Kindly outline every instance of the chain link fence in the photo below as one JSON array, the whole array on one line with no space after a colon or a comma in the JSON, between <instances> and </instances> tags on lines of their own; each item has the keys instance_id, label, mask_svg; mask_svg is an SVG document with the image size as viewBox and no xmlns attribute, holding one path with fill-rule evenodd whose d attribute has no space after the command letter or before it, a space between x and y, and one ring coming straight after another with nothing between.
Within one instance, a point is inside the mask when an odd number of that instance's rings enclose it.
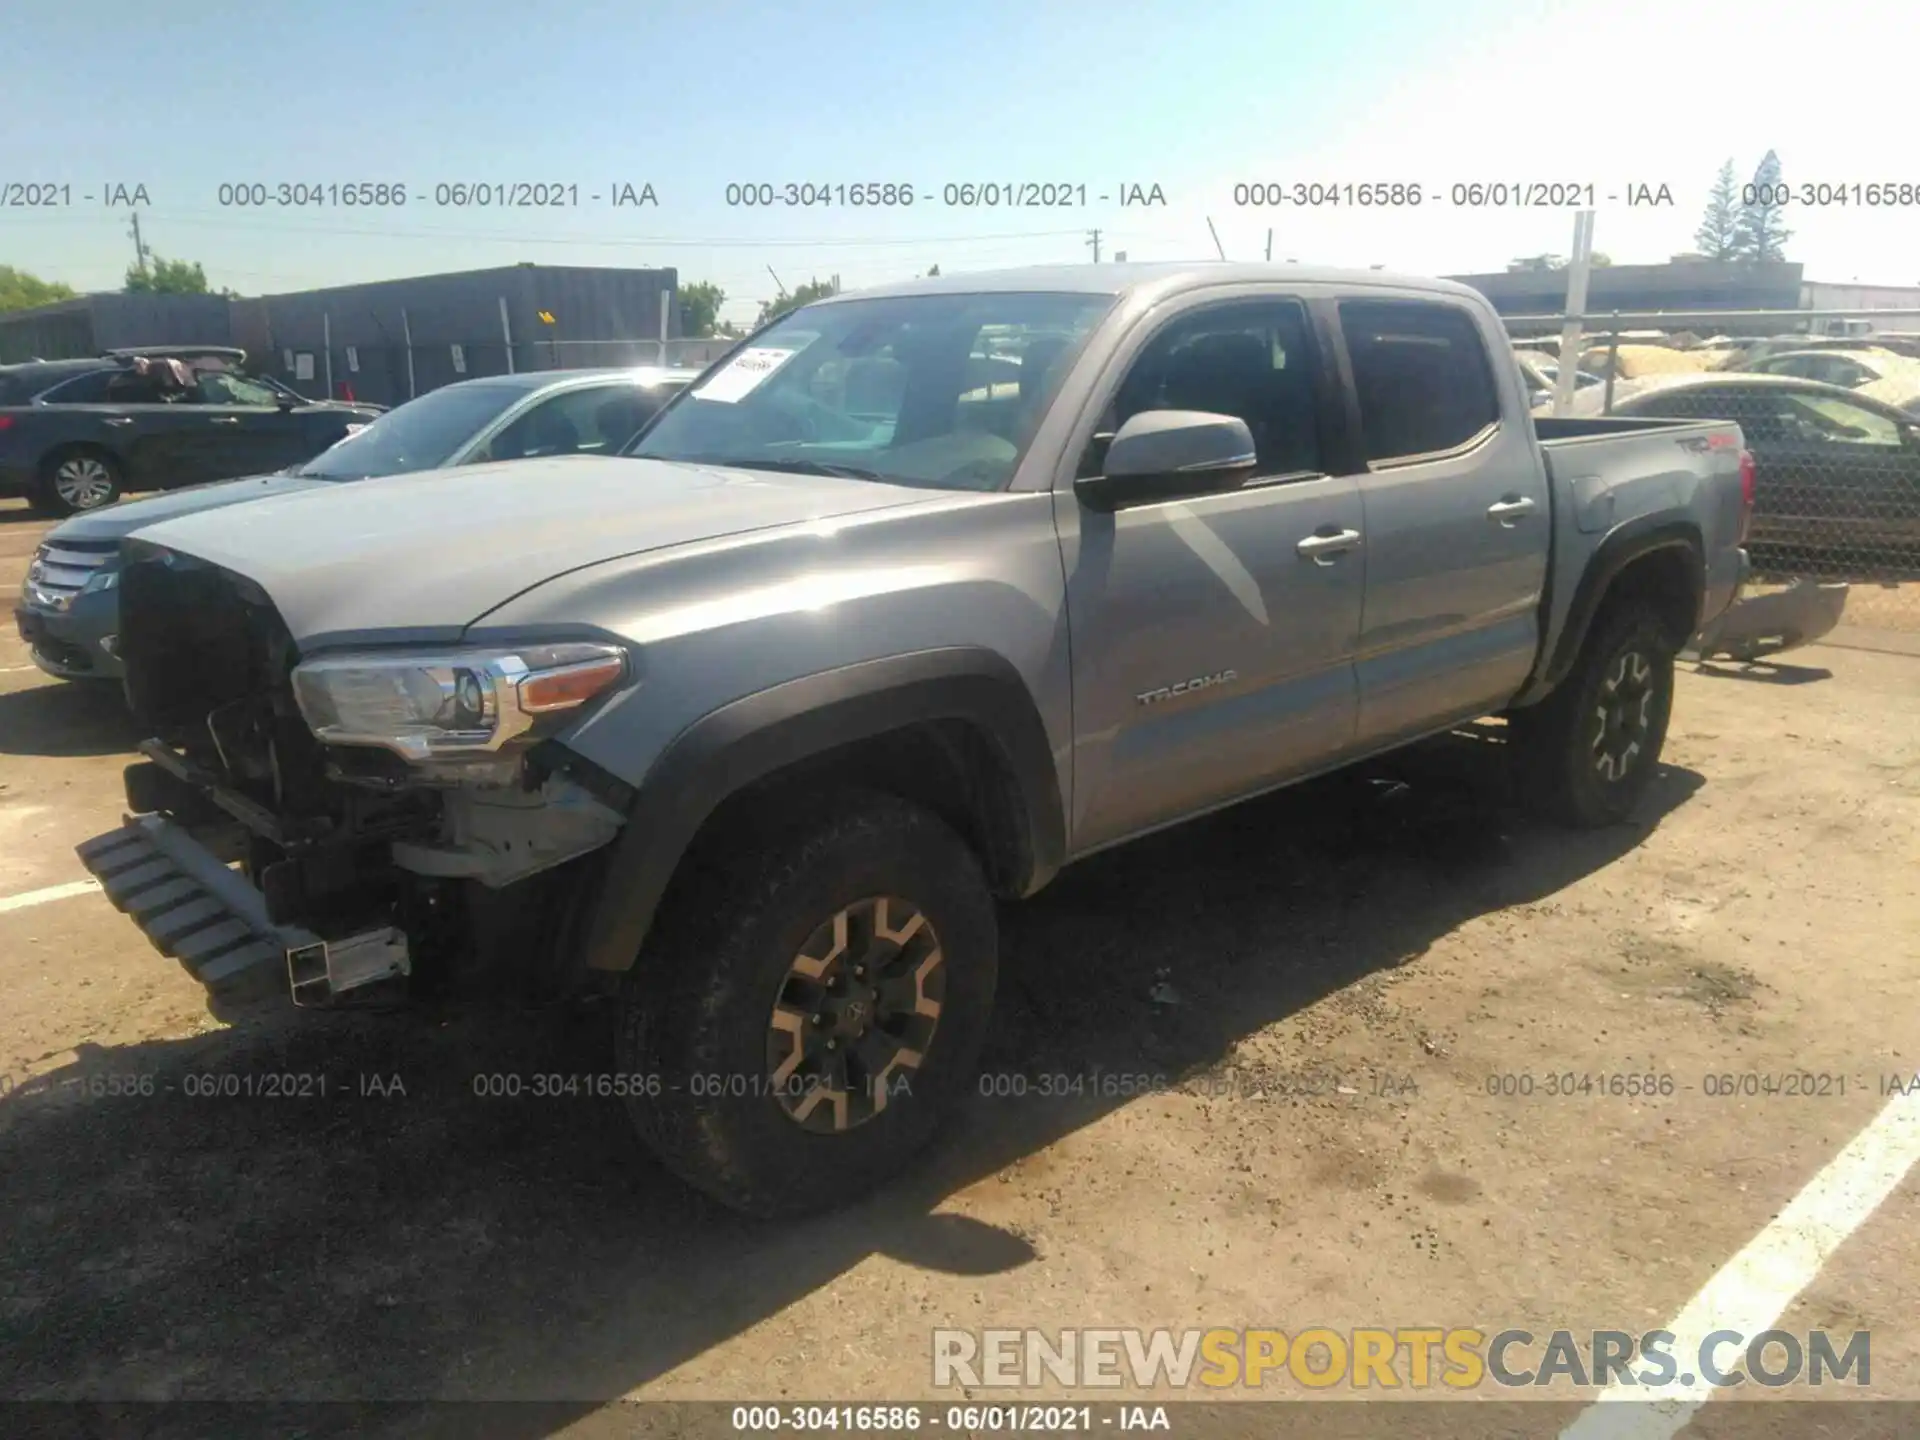
<instances>
[{"instance_id":1,"label":"chain link fence","mask_svg":"<svg viewBox=\"0 0 1920 1440\"><path fill-rule=\"evenodd\" d=\"M1755 515L1748 547L1755 568L1750 594L1766 593L1796 583L1846 584L1842 625L1920 633L1920 359L1875 346L1870 335L1841 344L1792 333L1788 322L1804 319L1798 312L1781 312L1774 338L1649 345L1646 338L1585 334L1571 414L1728 421L1739 424L1755 464ZM1551 384L1558 374L1555 354L1521 350L1522 370ZM1553 413L1552 399L1536 392L1537 414Z\"/></svg>"}]
</instances>

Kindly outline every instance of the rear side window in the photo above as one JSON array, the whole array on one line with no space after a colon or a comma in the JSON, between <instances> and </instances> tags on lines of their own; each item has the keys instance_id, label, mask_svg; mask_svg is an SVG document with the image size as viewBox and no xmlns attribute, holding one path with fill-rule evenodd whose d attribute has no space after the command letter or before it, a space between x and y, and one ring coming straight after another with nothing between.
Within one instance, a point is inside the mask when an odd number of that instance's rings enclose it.
<instances>
[{"instance_id":1,"label":"rear side window","mask_svg":"<svg viewBox=\"0 0 1920 1440\"><path fill-rule=\"evenodd\" d=\"M104 369L82 375L49 388L38 397L43 404L89 404L105 402L108 398L110 384L118 372Z\"/></svg>"},{"instance_id":2,"label":"rear side window","mask_svg":"<svg viewBox=\"0 0 1920 1440\"><path fill-rule=\"evenodd\" d=\"M1501 411L1485 347L1471 315L1458 307L1417 301L1342 301L1338 307L1353 370L1367 456L1372 463L1449 451L1468 443L1498 423Z\"/></svg>"}]
</instances>

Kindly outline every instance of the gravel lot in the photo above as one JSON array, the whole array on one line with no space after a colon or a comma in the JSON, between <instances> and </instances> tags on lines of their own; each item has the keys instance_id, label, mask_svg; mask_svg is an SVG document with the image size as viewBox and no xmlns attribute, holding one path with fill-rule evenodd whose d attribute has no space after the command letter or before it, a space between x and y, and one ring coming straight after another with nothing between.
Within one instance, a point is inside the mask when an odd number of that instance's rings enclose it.
<instances>
[{"instance_id":1,"label":"gravel lot","mask_svg":"<svg viewBox=\"0 0 1920 1440\"><path fill-rule=\"evenodd\" d=\"M85 878L71 846L118 823L120 773L135 738L115 696L46 681L8 630L0 654L0 1069L0 1397L19 1399L518 1399L562 1402L556 1410L494 1412L495 1430L607 1434L607 1400L957 1398L931 1388L932 1326L1413 1326L1639 1331L1663 1325L1885 1106L1884 1077L1919 1072L1920 658L1828 646L1763 670L1684 670L1665 770L1641 824L1583 837L1535 828L1513 812L1495 724L1111 853L1068 872L1036 901L1004 911L1003 1000L986 1072L1027 1095L977 1098L954 1138L902 1184L846 1213L804 1225L755 1226L689 1195L644 1160L612 1100L476 1098L475 1075L605 1069L602 1026L592 1014L305 1015L276 1004L222 1017L96 893L5 909L5 899ZM1872 1331L1873 1396L1920 1400L1920 1180L1911 1172L1787 1308L1781 1327ZM326 1075L326 1098L189 1098L189 1076ZM1705 1077L1747 1073L1845 1076L1844 1094L1709 1096ZM1671 1096L1545 1095L1548 1075L1672 1075ZM0 583L14 587L43 525L0 510ZM1148 1095L1035 1095L1045 1079L1163 1075ZM1685 1434L1719 1434L1746 1396L1705 1408ZM152 1095L89 1095L108 1076L151 1078ZM1514 1433L1555 1434L1572 1412L1542 1407ZM1533 1095L1490 1096L1498 1076L1534 1077Z\"/></svg>"}]
</instances>

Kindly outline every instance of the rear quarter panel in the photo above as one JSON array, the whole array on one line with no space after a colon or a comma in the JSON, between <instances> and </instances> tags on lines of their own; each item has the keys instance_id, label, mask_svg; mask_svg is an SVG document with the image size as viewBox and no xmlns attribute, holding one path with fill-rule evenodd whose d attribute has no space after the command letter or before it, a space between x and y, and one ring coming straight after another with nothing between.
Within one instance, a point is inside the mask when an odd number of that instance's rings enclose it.
<instances>
[{"instance_id":1,"label":"rear quarter panel","mask_svg":"<svg viewBox=\"0 0 1920 1440\"><path fill-rule=\"evenodd\" d=\"M1733 423L1611 420L1602 431L1558 438L1550 421L1541 426L1547 433L1541 442L1554 502L1555 524L1541 666L1519 703L1529 703L1545 694L1544 672L1569 623L1582 577L1605 545L1628 528L1659 522L1687 528L1698 535L1706 565L1701 623L1722 613L1733 599L1741 579L1739 458L1743 440Z\"/></svg>"}]
</instances>

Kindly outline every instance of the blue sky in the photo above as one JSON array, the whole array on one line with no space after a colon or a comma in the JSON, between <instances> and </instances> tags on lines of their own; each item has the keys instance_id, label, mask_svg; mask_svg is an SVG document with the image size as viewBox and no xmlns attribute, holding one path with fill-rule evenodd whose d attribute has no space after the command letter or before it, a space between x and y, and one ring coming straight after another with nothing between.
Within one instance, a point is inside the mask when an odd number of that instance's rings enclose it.
<instances>
[{"instance_id":1,"label":"blue sky","mask_svg":"<svg viewBox=\"0 0 1920 1440\"><path fill-rule=\"evenodd\" d=\"M1560 180L1597 185L1596 246L1618 261L1656 261L1687 246L1715 169L1731 156L1745 178L1767 147L1780 150L1790 181L1920 183L1909 117L1891 71L1832 106L1768 101L1759 77L1792 74L1804 7L1694 3L1258 3L1164 4L1157 0L911 0L890 4L409 3L339 0L329 7L157 7L148 0L73 0L8 27L8 154L0 178L71 184L76 204L66 211L0 210L0 260L87 289L116 287L132 252L125 215L78 199L110 182L145 183L144 236L158 254L202 260L214 283L249 293L523 261L604 265L666 264L727 289L730 316L746 320L775 287L838 273L848 288L921 272L1091 258L1086 231L1101 228L1103 253L1155 259L1211 256L1210 217L1233 258L1258 258L1274 226L1274 257L1443 272L1498 268L1515 255L1568 249L1571 214L1426 205L1416 212L1236 208L1234 182ZM1796 212L1789 252L1817 279L1920 283L1920 210L1851 209ZM1132 183L1162 187L1166 208L956 209L936 203L946 181L1084 182L1092 196ZM729 209L728 182L908 182L936 200L902 211ZM401 211L222 208L222 182L404 182L416 197ZM578 184L581 206L525 212L434 207L438 182L524 180ZM1889 7L1871 21L1874 54L1912 55L1920 23ZM586 199L616 181L651 182L659 207L617 211ZM1605 195L1667 184L1675 205L1631 210ZM1874 62L1859 55L1841 67L1871 82Z\"/></svg>"}]
</instances>

